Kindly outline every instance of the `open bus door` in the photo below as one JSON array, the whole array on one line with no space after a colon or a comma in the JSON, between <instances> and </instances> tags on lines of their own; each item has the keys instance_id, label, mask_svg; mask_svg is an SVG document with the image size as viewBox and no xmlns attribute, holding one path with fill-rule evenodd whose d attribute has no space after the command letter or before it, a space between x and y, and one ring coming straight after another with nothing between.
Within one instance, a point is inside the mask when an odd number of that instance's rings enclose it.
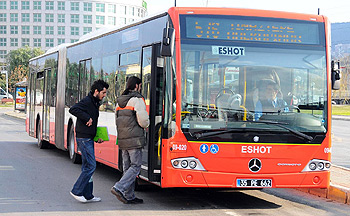
<instances>
[{"instance_id":1,"label":"open bus door","mask_svg":"<svg viewBox=\"0 0 350 216\"><path fill-rule=\"evenodd\" d=\"M143 150L143 160L140 175L141 177L153 182L160 182L161 174L161 140L160 136L161 132L163 105L163 96L162 92L163 88L163 68L160 59L160 44L154 44L151 46L147 46L142 49L142 94L145 98L147 108L149 112L150 120L150 124L146 131L146 145Z\"/></svg>"},{"instance_id":2,"label":"open bus door","mask_svg":"<svg viewBox=\"0 0 350 216\"><path fill-rule=\"evenodd\" d=\"M35 92L35 88L36 73L31 71L29 81L29 100L26 102L29 103L29 124L29 134L30 136L34 136L35 130L34 132L35 126L35 122L34 113L35 115L34 102L33 104L35 97L34 98Z\"/></svg>"},{"instance_id":3,"label":"open bus door","mask_svg":"<svg viewBox=\"0 0 350 216\"><path fill-rule=\"evenodd\" d=\"M50 99L51 93L50 79L51 75L51 68L46 68L48 69L44 69L43 74L44 78L43 91L43 106L42 123L43 121L42 129L42 133L43 139L49 141L50 137L50 103L51 97Z\"/></svg>"}]
</instances>

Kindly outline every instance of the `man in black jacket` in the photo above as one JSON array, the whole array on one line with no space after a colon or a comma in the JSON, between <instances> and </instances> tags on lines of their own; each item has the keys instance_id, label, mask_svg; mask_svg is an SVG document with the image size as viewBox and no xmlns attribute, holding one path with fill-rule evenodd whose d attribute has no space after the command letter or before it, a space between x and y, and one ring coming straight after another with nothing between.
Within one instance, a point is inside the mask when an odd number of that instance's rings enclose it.
<instances>
[{"instance_id":1,"label":"man in black jacket","mask_svg":"<svg viewBox=\"0 0 350 216\"><path fill-rule=\"evenodd\" d=\"M71 192L70 193L75 199L81 202L97 202L101 201L101 198L93 196L93 185L92 176L96 168L96 163L94 149L94 138L96 134L99 112L100 101L106 96L106 92L109 86L107 83L102 80L98 80L94 82L88 95L79 102L70 108L69 111L71 114L77 117L75 132L76 132L76 139L78 147L81 152L82 160L82 171ZM98 142L102 142L104 140L99 139Z\"/></svg>"}]
</instances>

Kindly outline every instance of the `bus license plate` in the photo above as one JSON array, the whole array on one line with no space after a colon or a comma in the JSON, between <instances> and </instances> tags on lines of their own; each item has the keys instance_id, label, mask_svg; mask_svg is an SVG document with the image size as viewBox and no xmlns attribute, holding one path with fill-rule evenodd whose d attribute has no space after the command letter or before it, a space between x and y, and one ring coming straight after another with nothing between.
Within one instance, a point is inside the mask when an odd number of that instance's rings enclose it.
<instances>
[{"instance_id":1,"label":"bus license plate","mask_svg":"<svg viewBox=\"0 0 350 216\"><path fill-rule=\"evenodd\" d=\"M256 188L254 187L260 188L264 188L268 187L268 188L272 187L272 179L237 179L237 187L247 187Z\"/></svg>"}]
</instances>

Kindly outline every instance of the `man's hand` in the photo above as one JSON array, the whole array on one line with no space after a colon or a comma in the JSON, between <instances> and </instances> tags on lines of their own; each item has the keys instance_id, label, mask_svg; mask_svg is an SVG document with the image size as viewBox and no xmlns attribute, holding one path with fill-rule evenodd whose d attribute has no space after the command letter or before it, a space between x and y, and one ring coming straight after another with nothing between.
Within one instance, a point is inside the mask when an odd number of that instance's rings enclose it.
<instances>
[{"instance_id":1,"label":"man's hand","mask_svg":"<svg viewBox=\"0 0 350 216\"><path fill-rule=\"evenodd\" d=\"M89 128L92 124L92 121L94 121L90 118L88 122L86 124Z\"/></svg>"},{"instance_id":2,"label":"man's hand","mask_svg":"<svg viewBox=\"0 0 350 216\"><path fill-rule=\"evenodd\" d=\"M104 142L103 139L99 138L97 141L97 143L103 143Z\"/></svg>"}]
</instances>

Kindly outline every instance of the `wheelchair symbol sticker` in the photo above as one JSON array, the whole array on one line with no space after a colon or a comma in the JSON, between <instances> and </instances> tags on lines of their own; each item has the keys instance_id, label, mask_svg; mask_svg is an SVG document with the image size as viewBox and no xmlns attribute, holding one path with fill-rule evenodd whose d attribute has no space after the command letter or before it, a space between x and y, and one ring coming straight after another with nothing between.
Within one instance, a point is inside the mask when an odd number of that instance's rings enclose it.
<instances>
[{"instance_id":1,"label":"wheelchair symbol sticker","mask_svg":"<svg viewBox=\"0 0 350 216\"><path fill-rule=\"evenodd\" d=\"M219 148L217 144L212 144L210 147L210 152L213 154L215 154L219 152Z\"/></svg>"},{"instance_id":2,"label":"wheelchair symbol sticker","mask_svg":"<svg viewBox=\"0 0 350 216\"><path fill-rule=\"evenodd\" d=\"M207 144L202 144L201 146L200 144L199 150L200 148L200 152L204 154L208 152L209 148Z\"/></svg>"}]
</instances>

